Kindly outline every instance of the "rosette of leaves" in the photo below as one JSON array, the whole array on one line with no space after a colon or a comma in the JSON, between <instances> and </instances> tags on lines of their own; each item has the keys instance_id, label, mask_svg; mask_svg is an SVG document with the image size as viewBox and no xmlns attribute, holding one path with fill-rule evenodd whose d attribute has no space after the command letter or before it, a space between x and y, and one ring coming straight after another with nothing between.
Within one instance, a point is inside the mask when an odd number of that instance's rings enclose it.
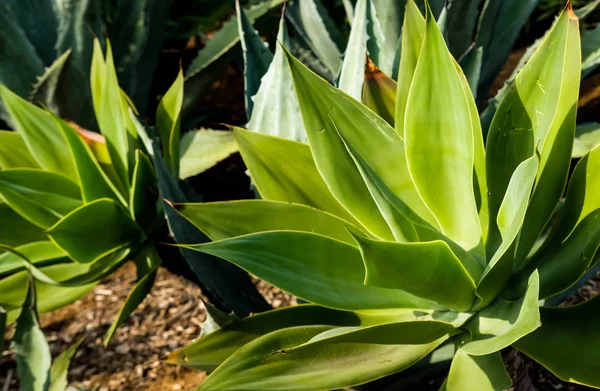
<instances>
[{"instance_id":1,"label":"rosette of leaves","mask_svg":"<svg viewBox=\"0 0 600 391\"><path fill-rule=\"evenodd\" d=\"M429 8L424 18L413 1L408 1L404 20L394 127L364 105L317 76L284 50L309 144L237 128L233 132L262 200L177 205L177 210L215 242L188 245L184 248L218 256L301 298L310 303L267 312L228 325L171 354L170 361L213 373L199 386L198 390L329 390L357 385L406 370L447 341L455 346L455 354L442 390L505 390L511 384L499 351L512 345L564 380L600 388L597 354L600 298L572 307L545 307L545 300L565 291L598 262L600 227L598 198L600 149L594 148L581 159L566 187L574 135L581 64L578 19L568 6L500 103L484 147L476 106L466 78L451 54ZM566 196L560 216L552 218L566 188Z\"/></svg>"}]
</instances>

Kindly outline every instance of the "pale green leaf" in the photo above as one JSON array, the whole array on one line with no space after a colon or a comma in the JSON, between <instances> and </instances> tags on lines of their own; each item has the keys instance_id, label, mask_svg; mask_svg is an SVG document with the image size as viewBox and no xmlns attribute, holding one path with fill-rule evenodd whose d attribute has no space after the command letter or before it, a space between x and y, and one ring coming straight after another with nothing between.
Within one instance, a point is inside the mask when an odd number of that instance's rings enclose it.
<instances>
[{"instance_id":1,"label":"pale green leaf","mask_svg":"<svg viewBox=\"0 0 600 391\"><path fill-rule=\"evenodd\" d=\"M368 23L367 14L371 4L369 0L358 0L355 7L350 34L345 52L340 75L338 82L338 87L343 91L356 100L360 100L362 95L362 90L364 79L365 62L367 53L367 42L368 38L367 27Z\"/></svg>"},{"instance_id":2,"label":"pale green leaf","mask_svg":"<svg viewBox=\"0 0 600 391\"><path fill-rule=\"evenodd\" d=\"M0 130L0 169L23 168L39 168L39 165L29 151L21 135L17 132Z\"/></svg>"},{"instance_id":3,"label":"pale green leaf","mask_svg":"<svg viewBox=\"0 0 600 391\"><path fill-rule=\"evenodd\" d=\"M369 22L368 26L369 36L368 44L369 55L381 70L388 75L392 75L397 46L398 42L401 37L402 21L404 16L405 2L393 0L369 0L370 6L368 14ZM373 56L376 50L377 56Z\"/></svg>"},{"instance_id":4,"label":"pale green leaf","mask_svg":"<svg viewBox=\"0 0 600 391\"><path fill-rule=\"evenodd\" d=\"M499 352L486 355L475 356L467 354L461 349L458 350L452 361L448 377L440 391L503 391L510 387L512 383L511 379L507 373L501 356Z\"/></svg>"},{"instance_id":5,"label":"pale green leaf","mask_svg":"<svg viewBox=\"0 0 600 391\"><path fill-rule=\"evenodd\" d=\"M67 255L64 251L55 246L51 241L40 241L38 242L31 242L17 247L14 249L28 258L30 262L38 267L42 267L56 263L60 263L68 260ZM0 255L0 275L5 274L10 274L23 269L23 265L22 258L11 252L6 252L1 254Z\"/></svg>"},{"instance_id":6,"label":"pale green leaf","mask_svg":"<svg viewBox=\"0 0 600 391\"><path fill-rule=\"evenodd\" d=\"M180 179L185 179L202 173L211 168L232 154L238 151L238 147L234 138L232 132L207 129L200 129L185 133L181 139L180 164ZM258 104L256 110L258 110Z\"/></svg>"},{"instance_id":7,"label":"pale green leaf","mask_svg":"<svg viewBox=\"0 0 600 391\"><path fill-rule=\"evenodd\" d=\"M580 158L582 157L595 147L600 144L600 124L596 123L587 123L576 126L576 136L573 147L572 158Z\"/></svg>"},{"instance_id":8,"label":"pale green leaf","mask_svg":"<svg viewBox=\"0 0 600 391\"><path fill-rule=\"evenodd\" d=\"M68 383L67 377L70 364L72 359L77 351L77 350L84 340L84 337L82 337L56 357L51 367L51 381L49 391L64 391L67 389Z\"/></svg>"},{"instance_id":9,"label":"pale green leaf","mask_svg":"<svg viewBox=\"0 0 600 391\"><path fill-rule=\"evenodd\" d=\"M183 71L180 69L176 79L162 98L157 109L156 118L156 122L162 145L164 159L174 176L178 178L179 172L180 138L181 111L183 102L184 84Z\"/></svg>"}]
</instances>

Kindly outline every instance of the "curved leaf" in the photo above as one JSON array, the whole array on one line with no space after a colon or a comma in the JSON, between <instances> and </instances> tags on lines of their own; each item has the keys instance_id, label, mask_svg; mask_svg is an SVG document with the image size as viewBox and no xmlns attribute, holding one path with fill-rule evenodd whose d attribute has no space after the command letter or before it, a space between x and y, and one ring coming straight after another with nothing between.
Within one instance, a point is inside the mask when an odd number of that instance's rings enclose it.
<instances>
[{"instance_id":1,"label":"curved leaf","mask_svg":"<svg viewBox=\"0 0 600 391\"><path fill-rule=\"evenodd\" d=\"M354 9L350 34L345 52L338 83L339 89L343 91L356 100L361 100L364 78L365 60L367 53L367 40L369 39L367 29L368 21L367 17L371 4L371 0L357 0Z\"/></svg>"},{"instance_id":2,"label":"curved leaf","mask_svg":"<svg viewBox=\"0 0 600 391\"><path fill-rule=\"evenodd\" d=\"M129 210L131 218L147 236L151 235L157 223L158 215L157 209L158 197L158 193L156 176L151 162L147 155L140 150L136 150L136 162L132 179L132 187L130 195Z\"/></svg>"},{"instance_id":3,"label":"curved leaf","mask_svg":"<svg viewBox=\"0 0 600 391\"><path fill-rule=\"evenodd\" d=\"M233 132L208 129L200 129L185 133L181 139L180 166L180 170L179 179L185 179L200 174L213 167L218 163L238 151L238 147L232 133Z\"/></svg>"},{"instance_id":4,"label":"curved leaf","mask_svg":"<svg viewBox=\"0 0 600 391\"><path fill-rule=\"evenodd\" d=\"M51 241L40 241L38 242L32 242L16 247L15 250L27 257L30 262L38 267L40 267L68 260L67 255L64 251L55 246ZM6 274L10 274L23 269L23 262L21 257L11 252L6 252L1 254L0 255L0 275Z\"/></svg>"},{"instance_id":5,"label":"curved leaf","mask_svg":"<svg viewBox=\"0 0 600 391\"><path fill-rule=\"evenodd\" d=\"M512 383L511 379L507 373L501 356L499 352L494 353L487 355L473 356L466 353L461 349L458 350L452 361L449 374L440 391L503 391L509 388Z\"/></svg>"},{"instance_id":6,"label":"curved leaf","mask_svg":"<svg viewBox=\"0 0 600 391\"><path fill-rule=\"evenodd\" d=\"M18 246L32 242L47 240L47 237L43 229L29 222L18 214L9 206L6 203L0 202L0 221L3 221L0 225L0 243L13 247Z\"/></svg>"},{"instance_id":7,"label":"curved leaf","mask_svg":"<svg viewBox=\"0 0 600 391\"><path fill-rule=\"evenodd\" d=\"M180 134L181 112L183 103L184 83L183 72L181 68L175 80L164 95L159 103L156 113L156 124L161 140L164 159L167 165L175 177L179 177L180 155Z\"/></svg>"},{"instance_id":8,"label":"curved leaf","mask_svg":"<svg viewBox=\"0 0 600 391\"><path fill-rule=\"evenodd\" d=\"M395 114L397 83L391 78L384 73L369 59L365 71L365 78L363 87L362 100L363 104L384 119L389 125L393 127L395 122Z\"/></svg>"},{"instance_id":9,"label":"curved leaf","mask_svg":"<svg viewBox=\"0 0 600 391\"><path fill-rule=\"evenodd\" d=\"M52 365L50 374L51 380L49 391L63 391L67 389L68 383L67 377L69 368L71 361L80 345L84 341L84 337L82 337L56 357Z\"/></svg>"},{"instance_id":10,"label":"curved leaf","mask_svg":"<svg viewBox=\"0 0 600 391\"><path fill-rule=\"evenodd\" d=\"M39 168L39 165L29 151L21 135L17 132L0 130L0 169L4 170L14 168Z\"/></svg>"}]
</instances>

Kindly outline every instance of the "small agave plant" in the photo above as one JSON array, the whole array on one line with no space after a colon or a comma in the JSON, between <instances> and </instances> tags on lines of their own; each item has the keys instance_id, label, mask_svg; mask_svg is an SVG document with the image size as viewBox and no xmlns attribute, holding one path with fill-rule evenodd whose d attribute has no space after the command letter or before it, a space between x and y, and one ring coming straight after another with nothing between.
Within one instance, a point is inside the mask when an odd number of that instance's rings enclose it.
<instances>
[{"instance_id":1,"label":"small agave plant","mask_svg":"<svg viewBox=\"0 0 600 391\"><path fill-rule=\"evenodd\" d=\"M499 352L510 345L533 358L562 379L599 388L600 298L577 306L555 308L544 306L544 300L568 289L597 263L596 251L600 243L599 148L595 148L579 162L571 178L560 214L555 213L566 185L574 136L581 61L578 21L568 4L540 47L515 80L497 110L485 147L475 103L464 74L449 52L429 9L425 18L410 0L405 15L394 128L364 105L329 84L285 52L310 145L237 128L233 132L262 200L176 205L180 212L215 242L185 247L224 258L270 283L311 303L266 312L230 324L171 354L170 361L212 373L198 390L330 390L358 385L407 369L447 342L456 350L443 390L505 390L511 384Z\"/></svg>"}]
</instances>

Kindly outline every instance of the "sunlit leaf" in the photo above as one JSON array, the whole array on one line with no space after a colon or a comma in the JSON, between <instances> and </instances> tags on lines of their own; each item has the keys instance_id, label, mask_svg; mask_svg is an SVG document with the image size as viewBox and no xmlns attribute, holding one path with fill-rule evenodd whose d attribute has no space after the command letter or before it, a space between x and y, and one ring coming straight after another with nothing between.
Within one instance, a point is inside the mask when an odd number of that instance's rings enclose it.
<instances>
[{"instance_id":1,"label":"sunlit leaf","mask_svg":"<svg viewBox=\"0 0 600 391\"><path fill-rule=\"evenodd\" d=\"M352 24L347 46L345 51L338 83L339 88L353 98L357 100L361 100L364 77L365 61L367 53L367 42L368 38L367 25L368 25L367 14L371 4L369 0L358 0L354 9ZM301 107L305 106L300 98Z\"/></svg>"},{"instance_id":2,"label":"sunlit leaf","mask_svg":"<svg viewBox=\"0 0 600 391\"><path fill-rule=\"evenodd\" d=\"M24 255L30 260L30 262L38 267L41 267L68 260L67 255L64 251L55 246L51 241L40 241L38 242L32 242L16 247L15 250ZM22 258L10 252L7 252L0 254L0 275L12 273L23 269L23 265Z\"/></svg>"},{"instance_id":3,"label":"sunlit leaf","mask_svg":"<svg viewBox=\"0 0 600 391\"><path fill-rule=\"evenodd\" d=\"M233 132L208 129L200 129L185 133L181 139L180 154L180 178L185 179L202 173L211 168L232 154L238 151L238 147L232 133Z\"/></svg>"},{"instance_id":4,"label":"sunlit leaf","mask_svg":"<svg viewBox=\"0 0 600 391\"><path fill-rule=\"evenodd\" d=\"M397 85L395 81L377 68L373 62L369 60L366 67L362 98L362 102L381 117L393 127L395 120L396 95Z\"/></svg>"},{"instance_id":5,"label":"sunlit leaf","mask_svg":"<svg viewBox=\"0 0 600 391\"><path fill-rule=\"evenodd\" d=\"M52 364L50 373L51 381L49 391L62 391L66 390L68 383L67 377L70 364L72 359L77 351L77 350L84 340L84 337L82 337L66 349L58 356L57 356Z\"/></svg>"},{"instance_id":6,"label":"sunlit leaf","mask_svg":"<svg viewBox=\"0 0 600 391\"><path fill-rule=\"evenodd\" d=\"M29 151L22 137L18 132L6 131L0 130L0 169L23 168L39 168L39 165Z\"/></svg>"},{"instance_id":7,"label":"sunlit leaf","mask_svg":"<svg viewBox=\"0 0 600 391\"><path fill-rule=\"evenodd\" d=\"M507 373L501 356L499 352L494 353L487 355L476 356L467 354L461 349L459 349L453 359L447 379L439 391L503 391L510 387L512 383L511 379Z\"/></svg>"},{"instance_id":8,"label":"sunlit leaf","mask_svg":"<svg viewBox=\"0 0 600 391\"><path fill-rule=\"evenodd\" d=\"M183 103L184 84L183 71L180 69L176 79L162 98L157 109L156 119L156 123L160 136L164 159L172 173L177 177L179 176L180 136L181 111Z\"/></svg>"}]
</instances>

